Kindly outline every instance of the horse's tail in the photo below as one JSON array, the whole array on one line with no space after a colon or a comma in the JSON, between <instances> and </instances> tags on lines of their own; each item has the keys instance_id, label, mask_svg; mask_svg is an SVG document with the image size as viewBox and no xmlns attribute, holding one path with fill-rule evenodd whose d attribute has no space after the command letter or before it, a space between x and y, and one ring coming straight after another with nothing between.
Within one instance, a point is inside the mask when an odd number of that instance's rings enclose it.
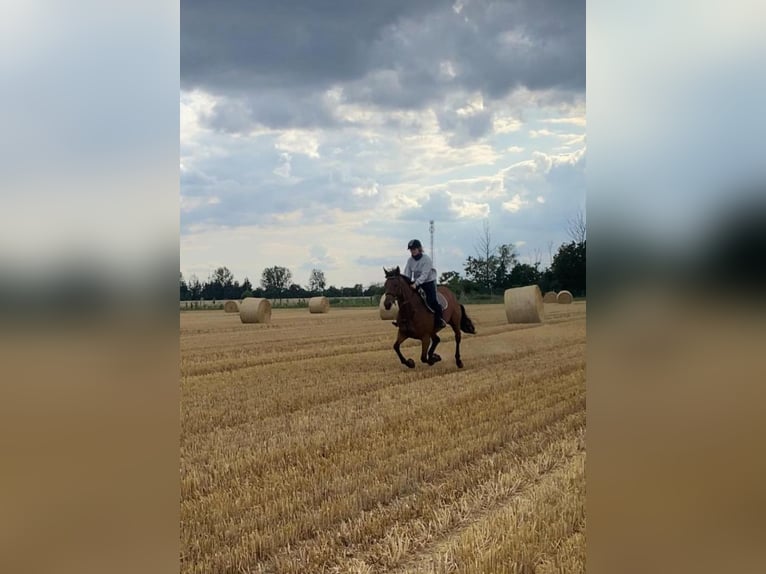
<instances>
[{"instance_id":1,"label":"horse's tail","mask_svg":"<svg viewBox=\"0 0 766 574\"><path fill-rule=\"evenodd\" d=\"M470 334L476 334L475 326L471 320L467 315L464 305L460 304L461 312L461 316L460 329L464 332Z\"/></svg>"}]
</instances>

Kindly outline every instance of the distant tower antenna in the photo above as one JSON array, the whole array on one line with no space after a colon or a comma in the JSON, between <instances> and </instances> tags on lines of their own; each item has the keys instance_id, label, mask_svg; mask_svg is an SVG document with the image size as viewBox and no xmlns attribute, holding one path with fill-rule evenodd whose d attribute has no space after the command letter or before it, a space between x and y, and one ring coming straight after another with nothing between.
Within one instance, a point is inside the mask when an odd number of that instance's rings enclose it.
<instances>
[{"instance_id":1,"label":"distant tower antenna","mask_svg":"<svg viewBox=\"0 0 766 574\"><path fill-rule=\"evenodd\" d=\"M430 220L429 224L430 238L430 251L432 262L434 259L434 230L435 232L434 220Z\"/></svg>"}]
</instances>

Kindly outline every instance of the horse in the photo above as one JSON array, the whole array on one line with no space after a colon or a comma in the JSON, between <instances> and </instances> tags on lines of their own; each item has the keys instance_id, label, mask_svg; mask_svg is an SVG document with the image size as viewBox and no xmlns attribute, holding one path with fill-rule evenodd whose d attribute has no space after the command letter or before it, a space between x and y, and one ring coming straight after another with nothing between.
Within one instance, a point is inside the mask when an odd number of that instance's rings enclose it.
<instances>
[{"instance_id":1,"label":"horse","mask_svg":"<svg viewBox=\"0 0 766 574\"><path fill-rule=\"evenodd\" d=\"M415 368L415 361L404 357L400 350L401 343L409 338L418 339L422 342L421 361L431 366L442 359L435 351L440 341L434 322L434 316L416 290L412 289L410 280L401 274L398 266L393 269L383 268L386 275L384 307L389 311L395 299L399 309L396 325L398 329L398 335L393 347L402 364L410 368ZM476 334L476 330L463 305L458 303L456 297L447 287L439 286L436 290L448 301L443 313L443 319L454 331L456 344L455 359L458 368L464 368L460 355L461 331L470 334Z\"/></svg>"}]
</instances>

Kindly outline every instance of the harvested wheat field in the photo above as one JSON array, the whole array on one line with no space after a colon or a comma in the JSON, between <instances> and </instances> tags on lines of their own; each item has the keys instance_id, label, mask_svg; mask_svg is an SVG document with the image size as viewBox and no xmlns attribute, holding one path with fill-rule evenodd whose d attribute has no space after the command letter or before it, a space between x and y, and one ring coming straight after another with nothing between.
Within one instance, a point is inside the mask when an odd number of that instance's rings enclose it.
<instances>
[{"instance_id":1,"label":"harvested wheat field","mask_svg":"<svg viewBox=\"0 0 766 574\"><path fill-rule=\"evenodd\" d=\"M508 325L503 305L467 306L479 334L463 336L461 354L466 368L455 368L452 330L444 330L438 352L444 360L431 367L419 362L420 344L411 340L402 345L403 354L418 361L415 370L401 365L392 350L396 328L379 317L379 309L335 309L330 314L309 314L302 310L274 309L270 324L242 324L236 315L207 311L181 313L181 571L185 573L455 572L471 574L534 573L576 573L585 571L585 302L546 306L543 324Z\"/></svg>"}]
</instances>

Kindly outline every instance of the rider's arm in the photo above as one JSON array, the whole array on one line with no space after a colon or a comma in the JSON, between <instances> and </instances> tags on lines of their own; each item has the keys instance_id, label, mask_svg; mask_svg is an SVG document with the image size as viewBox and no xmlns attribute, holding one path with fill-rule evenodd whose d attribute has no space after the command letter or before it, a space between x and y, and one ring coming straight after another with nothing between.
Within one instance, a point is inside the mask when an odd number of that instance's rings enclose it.
<instances>
[{"instance_id":1,"label":"rider's arm","mask_svg":"<svg viewBox=\"0 0 766 574\"><path fill-rule=\"evenodd\" d=\"M415 283L416 286L420 286L422 283L427 281L432 269L432 261L428 255L423 254L420 263L422 267L422 271Z\"/></svg>"},{"instance_id":2,"label":"rider's arm","mask_svg":"<svg viewBox=\"0 0 766 574\"><path fill-rule=\"evenodd\" d=\"M410 281L412 280L412 276L413 272L412 265L413 260L411 257L407 262L403 273L402 274Z\"/></svg>"}]
</instances>

